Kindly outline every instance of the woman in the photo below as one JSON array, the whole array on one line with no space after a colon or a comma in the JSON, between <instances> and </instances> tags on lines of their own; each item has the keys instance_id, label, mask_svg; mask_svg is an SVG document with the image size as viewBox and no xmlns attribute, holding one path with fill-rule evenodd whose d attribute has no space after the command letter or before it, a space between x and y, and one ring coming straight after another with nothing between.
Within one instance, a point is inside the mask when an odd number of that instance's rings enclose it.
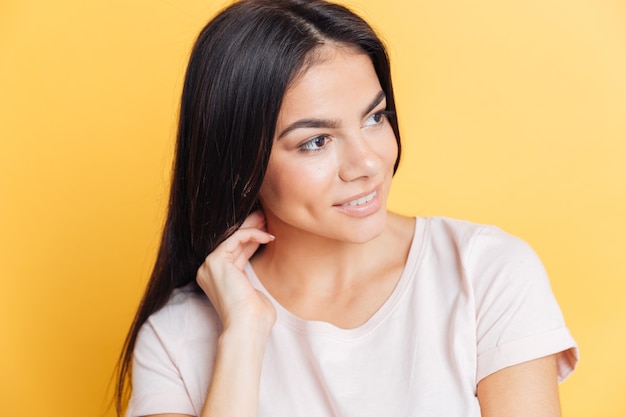
<instances>
[{"instance_id":1,"label":"woman","mask_svg":"<svg viewBox=\"0 0 626 417\"><path fill-rule=\"evenodd\" d=\"M122 355L118 389L118 414L132 365L132 392L127 415L212 416L559 416L557 382L574 370L577 348L565 326L540 262L526 244L494 228L443 218L407 218L385 210L390 184L400 157L400 140L388 59L384 46L366 23L345 8L321 1L295 0L253 0L239 2L223 11L201 32L191 56L184 87L169 210L157 262Z\"/></svg>"}]
</instances>

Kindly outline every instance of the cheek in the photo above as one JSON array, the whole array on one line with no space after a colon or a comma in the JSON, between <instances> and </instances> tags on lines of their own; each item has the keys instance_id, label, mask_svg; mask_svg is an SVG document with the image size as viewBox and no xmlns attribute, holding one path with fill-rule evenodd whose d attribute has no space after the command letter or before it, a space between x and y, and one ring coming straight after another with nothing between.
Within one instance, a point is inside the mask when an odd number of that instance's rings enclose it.
<instances>
[{"instance_id":1,"label":"cheek","mask_svg":"<svg viewBox=\"0 0 626 417\"><path fill-rule=\"evenodd\" d=\"M378 147L377 152L380 157L382 161L384 161L385 166L392 169L396 162L398 155L398 148L397 141L393 132L389 127L389 133L385 140L379 142L380 146Z\"/></svg>"},{"instance_id":2,"label":"cheek","mask_svg":"<svg viewBox=\"0 0 626 417\"><path fill-rule=\"evenodd\" d=\"M267 171L262 184L260 192L260 199L264 206L270 206L275 207L289 200L300 187L299 181L302 175L292 165L284 163L276 158L270 158Z\"/></svg>"},{"instance_id":3,"label":"cheek","mask_svg":"<svg viewBox=\"0 0 626 417\"><path fill-rule=\"evenodd\" d=\"M295 202L303 203L313 195L323 195L331 182L332 176L337 173L333 158L323 158L297 159L285 161L276 158L270 160L264 180L262 184L259 196L264 207L279 207Z\"/></svg>"},{"instance_id":4,"label":"cheek","mask_svg":"<svg viewBox=\"0 0 626 417\"><path fill-rule=\"evenodd\" d=\"M271 204L275 203L280 200L280 196L282 192L283 187L279 180L279 177L275 175L275 174L271 167L271 163L268 168L261 186L259 194L259 198L264 208L268 208Z\"/></svg>"}]
</instances>

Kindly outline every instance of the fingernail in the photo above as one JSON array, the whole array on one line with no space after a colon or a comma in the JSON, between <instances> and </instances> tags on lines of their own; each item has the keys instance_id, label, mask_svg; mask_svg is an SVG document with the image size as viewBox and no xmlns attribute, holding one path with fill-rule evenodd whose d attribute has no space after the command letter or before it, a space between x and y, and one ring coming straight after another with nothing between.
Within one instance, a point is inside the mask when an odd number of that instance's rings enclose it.
<instances>
[{"instance_id":1,"label":"fingernail","mask_svg":"<svg viewBox=\"0 0 626 417\"><path fill-rule=\"evenodd\" d=\"M275 240L276 237L273 235L268 233L269 236L272 241Z\"/></svg>"}]
</instances>

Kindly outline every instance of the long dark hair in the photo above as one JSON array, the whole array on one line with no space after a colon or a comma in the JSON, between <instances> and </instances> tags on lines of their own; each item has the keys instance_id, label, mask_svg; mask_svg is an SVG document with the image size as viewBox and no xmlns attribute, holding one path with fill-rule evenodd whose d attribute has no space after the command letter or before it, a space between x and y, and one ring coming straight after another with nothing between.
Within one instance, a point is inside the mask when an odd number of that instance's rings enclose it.
<instances>
[{"instance_id":1,"label":"long dark hair","mask_svg":"<svg viewBox=\"0 0 626 417\"><path fill-rule=\"evenodd\" d=\"M387 110L396 111L387 53L383 44L368 24L343 6L316 0L243 0L223 10L201 31L192 51L183 87L175 157L168 211L156 262L144 295L129 331L119 360L115 401L117 415L121 414L130 392L132 354L139 330L151 314L163 307L174 289L195 282L196 271L210 252L235 231L258 205L257 196L266 171L282 99L291 80L309 64L313 50L326 42L334 42L350 46L370 56L387 100ZM397 120L393 115L390 121L400 149L400 138Z\"/></svg>"}]
</instances>

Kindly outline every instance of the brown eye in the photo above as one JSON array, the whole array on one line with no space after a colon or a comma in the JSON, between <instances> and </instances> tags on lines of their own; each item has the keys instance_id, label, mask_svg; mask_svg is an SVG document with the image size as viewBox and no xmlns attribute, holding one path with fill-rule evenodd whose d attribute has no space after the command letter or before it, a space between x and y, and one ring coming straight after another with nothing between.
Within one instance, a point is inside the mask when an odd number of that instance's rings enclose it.
<instances>
[{"instance_id":1,"label":"brown eye","mask_svg":"<svg viewBox=\"0 0 626 417\"><path fill-rule=\"evenodd\" d=\"M322 135L313 138L306 142L300 146L300 150L305 151L312 151L322 149L327 143L329 139L327 135Z\"/></svg>"},{"instance_id":2,"label":"brown eye","mask_svg":"<svg viewBox=\"0 0 626 417\"><path fill-rule=\"evenodd\" d=\"M373 126L381 124L384 121L385 117L385 112L377 112L368 117L364 124L364 126Z\"/></svg>"}]
</instances>

